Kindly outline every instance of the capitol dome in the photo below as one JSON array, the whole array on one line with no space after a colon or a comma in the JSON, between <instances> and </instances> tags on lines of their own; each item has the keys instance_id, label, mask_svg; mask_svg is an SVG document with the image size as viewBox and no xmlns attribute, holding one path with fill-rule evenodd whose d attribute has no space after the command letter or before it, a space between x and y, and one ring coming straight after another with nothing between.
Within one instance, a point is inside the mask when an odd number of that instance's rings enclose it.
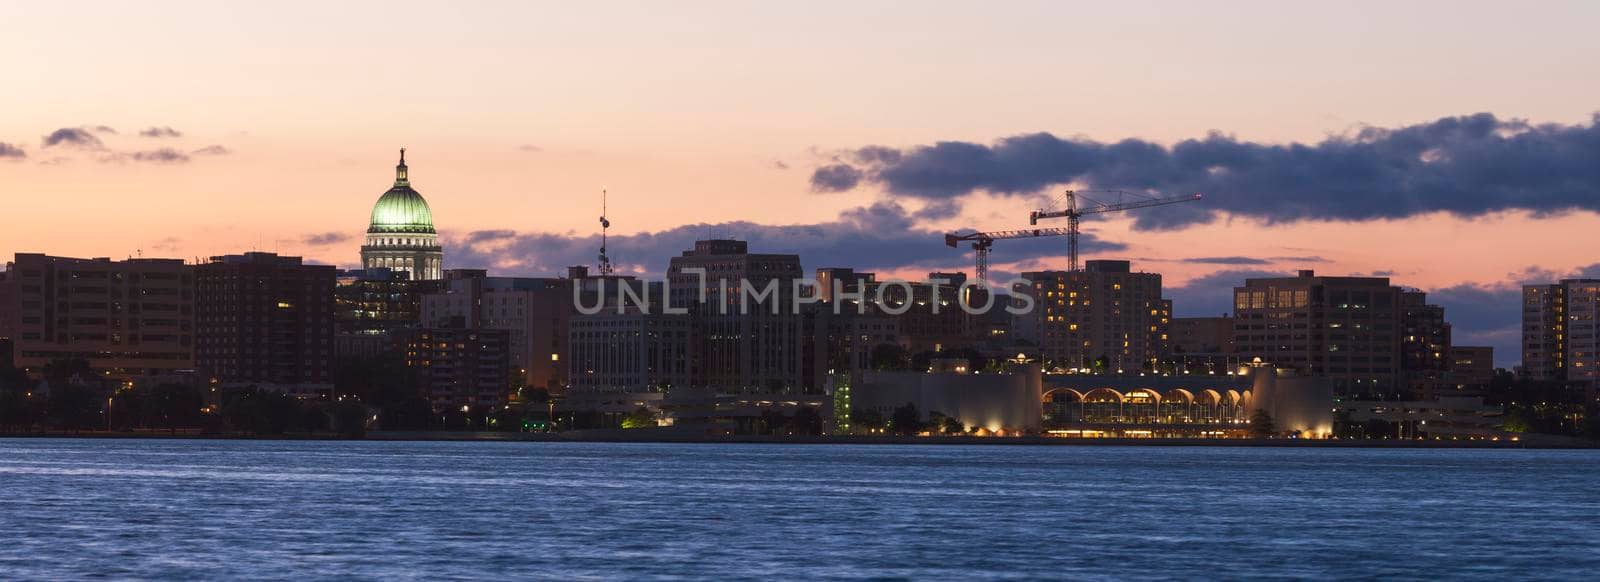
<instances>
[{"instance_id":1,"label":"capitol dome","mask_svg":"<svg viewBox=\"0 0 1600 582\"><path fill-rule=\"evenodd\" d=\"M401 149L393 186L379 198L373 208L365 243L361 248L363 269L384 269L412 280L436 280L442 278L442 263L443 249L440 247L430 208L424 198L410 186L404 156L405 150Z\"/></svg>"},{"instance_id":2,"label":"capitol dome","mask_svg":"<svg viewBox=\"0 0 1600 582\"><path fill-rule=\"evenodd\" d=\"M382 195L373 207L368 233L435 233L431 211L425 199L409 185L403 149L402 150L395 183L387 192Z\"/></svg>"}]
</instances>

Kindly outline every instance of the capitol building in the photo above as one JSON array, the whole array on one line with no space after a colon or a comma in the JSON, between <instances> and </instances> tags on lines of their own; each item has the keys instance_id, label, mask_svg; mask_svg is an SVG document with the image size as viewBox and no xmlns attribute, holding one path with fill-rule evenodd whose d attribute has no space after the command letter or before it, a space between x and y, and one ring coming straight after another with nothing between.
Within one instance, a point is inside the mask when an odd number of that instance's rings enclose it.
<instances>
[{"instance_id":1,"label":"capitol building","mask_svg":"<svg viewBox=\"0 0 1600 582\"><path fill-rule=\"evenodd\" d=\"M370 223L361 252L362 266L367 269L386 268L397 274L404 273L412 280L436 280L442 278L442 248L439 244L430 209L422 195L412 188L409 182L404 150L402 147L393 186L379 198L372 210Z\"/></svg>"}]
</instances>

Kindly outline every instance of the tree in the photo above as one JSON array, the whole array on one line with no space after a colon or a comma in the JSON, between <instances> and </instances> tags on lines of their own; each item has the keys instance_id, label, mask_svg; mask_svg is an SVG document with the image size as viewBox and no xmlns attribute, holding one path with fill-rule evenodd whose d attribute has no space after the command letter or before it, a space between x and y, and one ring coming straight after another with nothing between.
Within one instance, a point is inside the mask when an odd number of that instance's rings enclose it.
<instances>
[{"instance_id":1,"label":"tree","mask_svg":"<svg viewBox=\"0 0 1600 582\"><path fill-rule=\"evenodd\" d=\"M875 409L865 408L851 408L850 415L850 420L852 425L870 431L886 428L886 420L882 414Z\"/></svg>"},{"instance_id":2,"label":"tree","mask_svg":"<svg viewBox=\"0 0 1600 582\"><path fill-rule=\"evenodd\" d=\"M199 426L201 414L200 410L204 404L204 397L197 387L173 383L163 383L150 388L144 395L141 412L148 428L165 428L174 433L179 428L191 428Z\"/></svg>"},{"instance_id":3,"label":"tree","mask_svg":"<svg viewBox=\"0 0 1600 582\"><path fill-rule=\"evenodd\" d=\"M623 418L622 423L622 428L629 429L653 427L657 426L655 415L647 407L640 406Z\"/></svg>"},{"instance_id":4,"label":"tree","mask_svg":"<svg viewBox=\"0 0 1600 582\"><path fill-rule=\"evenodd\" d=\"M1277 432L1273 419L1269 413L1262 409L1256 409L1250 420L1250 432L1253 437L1258 438L1269 438L1275 435Z\"/></svg>"},{"instance_id":5,"label":"tree","mask_svg":"<svg viewBox=\"0 0 1600 582\"><path fill-rule=\"evenodd\" d=\"M903 435L914 435L922 431L922 425L919 412L914 403L908 403L895 409L892 414L890 426L893 432Z\"/></svg>"},{"instance_id":6,"label":"tree","mask_svg":"<svg viewBox=\"0 0 1600 582\"><path fill-rule=\"evenodd\" d=\"M366 405L354 399L346 399L328 404L324 408L331 423L332 429L338 434L347 438L361 438L365 435L368 423L371 417L371 411Z\"/></svg>"},{"instance_id":7,"label":"tree","mask_svg":"<svg viewBox=\"0 0 1600 582\"><path fill-rule=\"evenodd\" d=\"M823 428L823 417L817 409L809 406L801 406L789 420L789 427L796 433L804 435L821 435Z\"/></svg>"},{"instance_id":8,"label":"tree","mask_svg":"<svg viewBox=\"0 0 1600 582\"><path fill-rule=\"evenodd\" d=\"M103 401L94 389L86 385L73 382L66 382L50 387L47 405L47 414L62 430L77 431L87 429L99 428L102 422Z\"/></svg>"},{"instance_id":9,"label":"tree","mask_svg":"<svg viewBox=\"0 0 1600 582\"><path fill-rule=\"evenodd\" d=\"M880 343L871 350L871 362L874 370L883 371L907 370L910 365L910 355L905 348L893 343Z\"/></svg>"},{"instance_id":10,"label":"tree","mask_svg":"<svg viewBox=\"0 0 1600 582\"><path fill-rule=\"evenodd\" d=\"M944 433L949 434L964 434L966 427L960 420L954 417L945 417L942 428Z\"/></svg>"},{"instance_id":11,"label":"tree","mask_svg":"<svg viewBox=\"0 0 1600 582\"><path fill-rule=\"evenodd\" d=\"M316 401L302 402L298 427L308 433L317 433L328 429L330 423L329 414L324 403Z\"/></svg>"},{"instance_id":12,"label":"tree","mask_svg":"<svg viewBox=\"0 0 1600 582\"><path fill-rule=\"evenodd\" d=\"M788 417L779 410L770 408L763 411L760 416L762 427L759 434L775 435L784 434L784 430L788 423Z\"/></svg>"}]
</instances>

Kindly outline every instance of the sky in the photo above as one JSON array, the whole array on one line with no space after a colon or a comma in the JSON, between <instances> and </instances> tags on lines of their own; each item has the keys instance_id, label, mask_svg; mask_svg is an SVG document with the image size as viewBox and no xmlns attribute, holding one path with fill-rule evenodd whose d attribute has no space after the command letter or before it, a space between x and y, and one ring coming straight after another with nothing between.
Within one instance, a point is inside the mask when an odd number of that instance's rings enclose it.
<instances>
[{"instance_id":1,"label":"sky","mask_svg":"<svg viewBox=\"0 0 1600 582\"><path fill-rule=\"evenodd\" d=\"M1459 344L1495 344L1502 366L1516 363L1518 283L1600 272L1600 74L1600 4L1589 2L1476 3L878 2L392 2L0 3L0 83L0 198L6 211L0 253L191 258L253 250L298 254L323 263L354 266L371 205L391 183L398 148L407 147L412 183L431 203L451 267L486 267L504 274L549 275L594 259L601 188L609 190L613 258L626 270L650 276L697 237L746 237L757 251L799 252L807 267L851 266L902 276L971 268L971 252L943 247L943 231L1013 229L1067 188L1206 194L1203 202L1086 220L1085 257L1132 259L1137 269L1161 273L1180 315L1219 315L1242 278L1312 269L1325 274L1377 274L1428 292L1449 310ZM999 242L992 257L997 275L1066 265L1061 240Z\"/></svg>"}]
</instances>

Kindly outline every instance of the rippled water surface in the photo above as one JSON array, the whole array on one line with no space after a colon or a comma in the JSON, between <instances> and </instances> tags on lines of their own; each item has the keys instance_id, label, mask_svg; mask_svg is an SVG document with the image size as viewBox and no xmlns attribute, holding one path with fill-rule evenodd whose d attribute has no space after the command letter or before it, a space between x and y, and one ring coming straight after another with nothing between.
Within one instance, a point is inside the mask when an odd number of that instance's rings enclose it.
<instances>
[{"instance_id":1,"label":"rippled water surface","mask_svg":"<svg viewBox=\"0 0 1600 582\"><path fill-rule=\"evenodd\" d=\"M1600 566L1600 451L961 446L749 445L0 439L0 578L497 578L786 577L996 578L1441 577L1589 579Z\"/></svg>"}]
</instances>

